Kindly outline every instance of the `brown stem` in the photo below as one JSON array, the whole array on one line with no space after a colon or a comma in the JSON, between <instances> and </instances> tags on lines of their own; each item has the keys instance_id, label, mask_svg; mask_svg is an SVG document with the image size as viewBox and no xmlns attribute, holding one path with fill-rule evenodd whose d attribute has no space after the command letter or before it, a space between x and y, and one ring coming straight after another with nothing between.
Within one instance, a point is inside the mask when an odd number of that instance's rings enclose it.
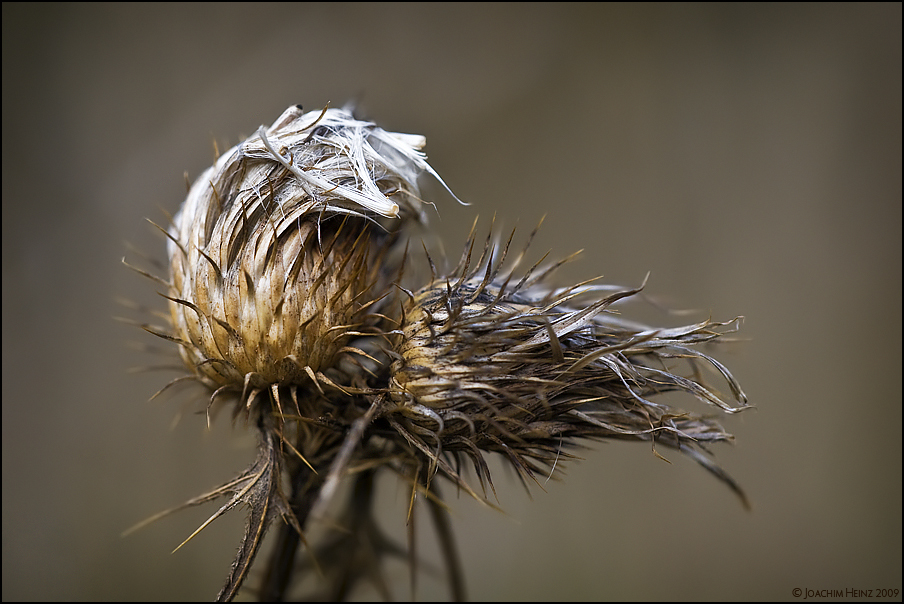
<instances>
[{"instance_id":1,"label":"brown stem","mask_svg":"<svg viewBox=\"0 0 904 604\"><path fill-rule=\"evenodd\" d=\"M294 571L297 552L301 541L301 536L296 529L287 523L280 525L276 545L267 564L259 595L260 601L284 601ZM301 526L304 526L318 491L311 483L315 477L311 469L304 464L297 464L292 480L291 508Z\"/></svg>"}]
</instances>

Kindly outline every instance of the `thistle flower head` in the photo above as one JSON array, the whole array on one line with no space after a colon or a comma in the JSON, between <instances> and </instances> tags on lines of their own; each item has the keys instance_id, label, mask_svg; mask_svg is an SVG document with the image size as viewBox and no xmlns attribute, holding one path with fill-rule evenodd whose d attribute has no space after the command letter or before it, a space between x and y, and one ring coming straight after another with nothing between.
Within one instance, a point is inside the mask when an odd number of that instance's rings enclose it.
<instances>
[{"instance_id":1,"label":"thistle flower head","mask_svg":"<svg viewBox=\"0 0 904 604\"><path fill-rule=\"evenodd\" d=\"M419 442L426 458L438 463L445 452L469 454L480 480L490 479L480 452L498 452L505 456L524 478L536 479L538 472L548 472L566 446L577 444L577 438L609 438L654 441L686 452L726 482L744 499L739 487L703 451L699 445L731 438L714 419L671 408L651 399L669 391L682 391L730 414L746 408L746 395L725 367L696 347L734 329L739 319L726 323L708 321L667 330L625 321L611 311L612 304L640 293L640 289L614 290L587 284L552 290L544 284L552 271L532 269L516 282L512 272L499 276L505 253L495 259L488 240L482 258L470 268L470 246L459 268L449 277L436 279L406 300L389 387L399 418L396 424L409 440ZM728 397L705 385L699 376L702 365L714 369L728 387ZM688 376L679 372L683 363Z\"/></svg>"},{"instance_id":2,"label":"thistle flower head","mask_svg":"<svg viewBox=\"0 0 904 604\"><path fill-rule=\"evenodd\" d=\"M380 265L404 222L422 218L417 176L424 171L437 176L420 151L426 141L422 136L387 132L369 122L358 120L343 108L303 114L300 107L290 107L269 129L262 126L256 134L222 155L193 185L170 230L171 315L184 360L208 385L295 383L336 364L349 339L370 327L364 309L374 310L373 302L384 295L394 273Z\"/></svg>"}]
</instances>

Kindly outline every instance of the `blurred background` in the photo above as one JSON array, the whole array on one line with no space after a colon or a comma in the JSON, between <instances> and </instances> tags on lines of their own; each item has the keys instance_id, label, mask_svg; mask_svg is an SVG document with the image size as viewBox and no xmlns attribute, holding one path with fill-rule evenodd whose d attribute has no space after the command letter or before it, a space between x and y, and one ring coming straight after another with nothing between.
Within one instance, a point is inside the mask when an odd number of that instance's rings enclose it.
<instances>
[{"instance_id":1,"label":"blurred background","mask_svg":"<svg viewBox=\"0 0 904 604\"><path fill-rule=\"evenodd\" d=\"M637 286L650 270L647 292L675 308L699 309L693 319L746 317L739 342L718 350L758 408L724 419L737 444L715 449L718 460L746 488L754 507L748 514L724 486L676 452L664 464L643 444L596 444L565 468L568 476L525 492L509 471L495 471L502 514L452 494L454 523L472 600L665 599L787 600L795 589L901 589L901 207L901 4L711 5L396 5L358 4L46 5L3 3L3 16L3 525L3 600L211 600L219 589L242 533L243 511L219 521L174 555L169 552L216 509L215 505L178 514L125 539L119 534L132 524L229 479L253 458L253 440L224 416L209 429L183 395L146 402L173 374L128 372L155 361L129 343L156 344L154 337L111 318L131 313L116 304L118 296L162 310L154 284L122 267L121 257L142 262L126 243L161 259L165 242L145 218L162 224L184 199L186 183L214 161L214 143L226 150L297 102L309 110L356 100L362 114L390 130L425 134L430 161L468 207L460 206L438 187L427 188L440 211L431 223L455 257L476 214L525 234L546 215L532 250L558 257L585 250L559 274L564 283L604 274L606 282ZM405 489L389 481L380 488L387 531L404 540ZM421 599L448 598L441 581L428 574L417 583ZM406 569L389 565L396 598L410 598ZM435 561L430 530L424 530L422 551ZM682 320L660 313L662 324Z\"/></svg>"}]
</instances>

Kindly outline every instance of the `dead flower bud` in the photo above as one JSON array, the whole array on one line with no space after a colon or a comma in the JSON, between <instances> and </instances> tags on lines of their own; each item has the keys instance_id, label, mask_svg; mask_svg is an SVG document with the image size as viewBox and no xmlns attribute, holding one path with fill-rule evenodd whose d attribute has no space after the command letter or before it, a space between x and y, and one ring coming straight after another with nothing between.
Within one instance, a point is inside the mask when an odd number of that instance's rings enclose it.
<instances>
[{"instance_id":1,"label":"dead flower bud","mask_svg":"<svg viewBox=\"0 0 904 604\"><path fill-rule=\"evenodd\" d=\"M611 311L612 304L639 293L641 288L621 291L584 284L552 291L543 285L556 265L544 271L535 266L516 282L511 271L498 275L506 252L494 260L489 240L477 267L469 268L473 238L462 263L451 277L435 279L406 301L390 382L396 429L420 450L426 462L446 468L445 456L468 455L481 482L492 482L481 456L485 452L500 452L524 478L547 477L563 453L563 446L574 445L579 438L645 440L683 451L723 480L748 504L739 486L714 462L699 445L732 439L714 419L675 409L652 399L665 392L682 391L720 410L734 414L748 406L740 386L724 366L698 348L736 328L739 319L724 323L708 321L676 328L658 328L627 322ZM728 398L703 383L699 369L707 365L728 386ZM682 363L688 375L679 372ZM458 475L449 475L458 484Z\"/></svg>"},{"instance_id":2,"label":"dead flower bud","mask_svg":"<svg viewBox=\"0 0 904 604\"><path fill-rule=\"evenodd\" d=\"M339 354L361 352L347 345L351 338L373 329L373 316L399 268L387 268L385 257L405 221L422 217L417 178L424 171L436 175L419 150L425 143L423 136L387 132L338 108L303 114L299 107L291 107L274 123L222 155L215 164L197 179L170 229L169 255L172 278L169 297L174 333L186 364L210 387L243 386L248 393L273 384L300 383L337 364Z\"/></svg>"},{"instance_id":3,"label":"dead flower bud","mask_svg":"<svg viewBox=\"0 0 904 604\"><path fill-rule=\"evenodd\" d=\"M432 276L409 291L400 283L408 253L405 226L426 221L416 178L425 172L442 182L421 153L422 136L387 132L338 108L309 113L292 106L278 119L226 153L194 183L167 231L170 279L155 279L167 288L170 328L144 328L177 344L190 375L173 381L198 380L209 392L208 410L216 403L233 404L234 418L244 417L258 434L258 455L247 470L213 490L148 520L223 497L227 501L193 535L239 504L250 508L245 534L217 600L230 601L243 585L269 526L278 518L278 534L260 583L260 599L281 600L308 574L317 582L315 599L344 599L361 579L370 580L387 600L392 596L380 564L388 556L406 557L416 577L415 502L428 507L454 599L464 599L464 587L447 512L439 493L440 477L491 506L485 487L495 490L484 455L499 452L525 480L549 477L571 449L593 438L640 440L680 450L714 473L747 502L739 486L709 457L704 445L731 439L715 419L671 408L659 395L676 390L730 414L746 408L746 397L728 370L699 347L735 329L738 320L722 323L708 321L676 328L657 328L628 321L612 311L614 304L639 292L585 283L562 289L549 284L556 265L514 273L524 254L506 266L512 236L501 246L490 235L475 262L473 228L458 268L439 278L428 255ZM407 512L408 548L383 535L373 515L374 481L379 472L400 476L411 492ZM339 529L310 544L304 529L316 522ZM708 368L728 390L727 396L702 379ZM350 498L335 496L343 480L352 483ZM468 484L463 468L471 465L481 486Z\"/></svg>"}]
</instances>

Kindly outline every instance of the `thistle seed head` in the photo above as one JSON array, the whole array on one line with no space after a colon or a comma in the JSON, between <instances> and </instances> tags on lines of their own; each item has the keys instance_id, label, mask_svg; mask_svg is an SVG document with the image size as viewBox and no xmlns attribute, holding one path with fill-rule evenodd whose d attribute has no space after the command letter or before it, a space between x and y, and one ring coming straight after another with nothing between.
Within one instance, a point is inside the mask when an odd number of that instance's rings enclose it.
<instances>
[{"instance_id":1,"label":"thistle seed head","mask_svg":"<svg viewBox=\"0 0 904 604\"><path fill-rule=\"evenodd\" d=\"M448 278L436 279L406 300L389 385L403 429L421 442L434 462L447 452L464 451L473 457L480 451L501 452L525 478L535 479L559 458L562 445L574 445L580 437L646 440L684 451L729 484L744 499L739 487L699 448L702 444L732 439L714 419L676 409L652 398L671 391L683 391L722 411L734 413L747 407L746 397L733 376L720 363L697 348L736 328L738 319L725 323L708 321L676 328L657 328L624 321L610 309L618 301L638 294L641 289L617 290L585 284L565 289L548 289L544 283L551 271L532 269L516 283L511 274L498 276L503 257L495 260L487 253L473 270L467 267L468 251L464 265ZM728 387L727 397L704 383L699 370L704 366L714 369ZM489 477L482 462L476 459L473 467L482 480Z\"/></svg>"},{"instance_id":2,"label":"thistle seed head","mask_svg":"<svg viewBox=\"0 0 904 604\"><path fill-rule=\"evenodd\" d=\"M256 134L224 154L194 183L170 230L169 252L171 273L170 312L184 362L208 385L298 383L314 373L333 367L351 337L372 327L365 310L374 312L396 273L380 260L392 249L401 225L423 217L416 177L423 171L436 175L419 150L425 144L422 136L386 132L371 123L356 119L343 108L303 114L300 107L290 107L269 129L262 126Z\"/></svg>"}]
</instances>

